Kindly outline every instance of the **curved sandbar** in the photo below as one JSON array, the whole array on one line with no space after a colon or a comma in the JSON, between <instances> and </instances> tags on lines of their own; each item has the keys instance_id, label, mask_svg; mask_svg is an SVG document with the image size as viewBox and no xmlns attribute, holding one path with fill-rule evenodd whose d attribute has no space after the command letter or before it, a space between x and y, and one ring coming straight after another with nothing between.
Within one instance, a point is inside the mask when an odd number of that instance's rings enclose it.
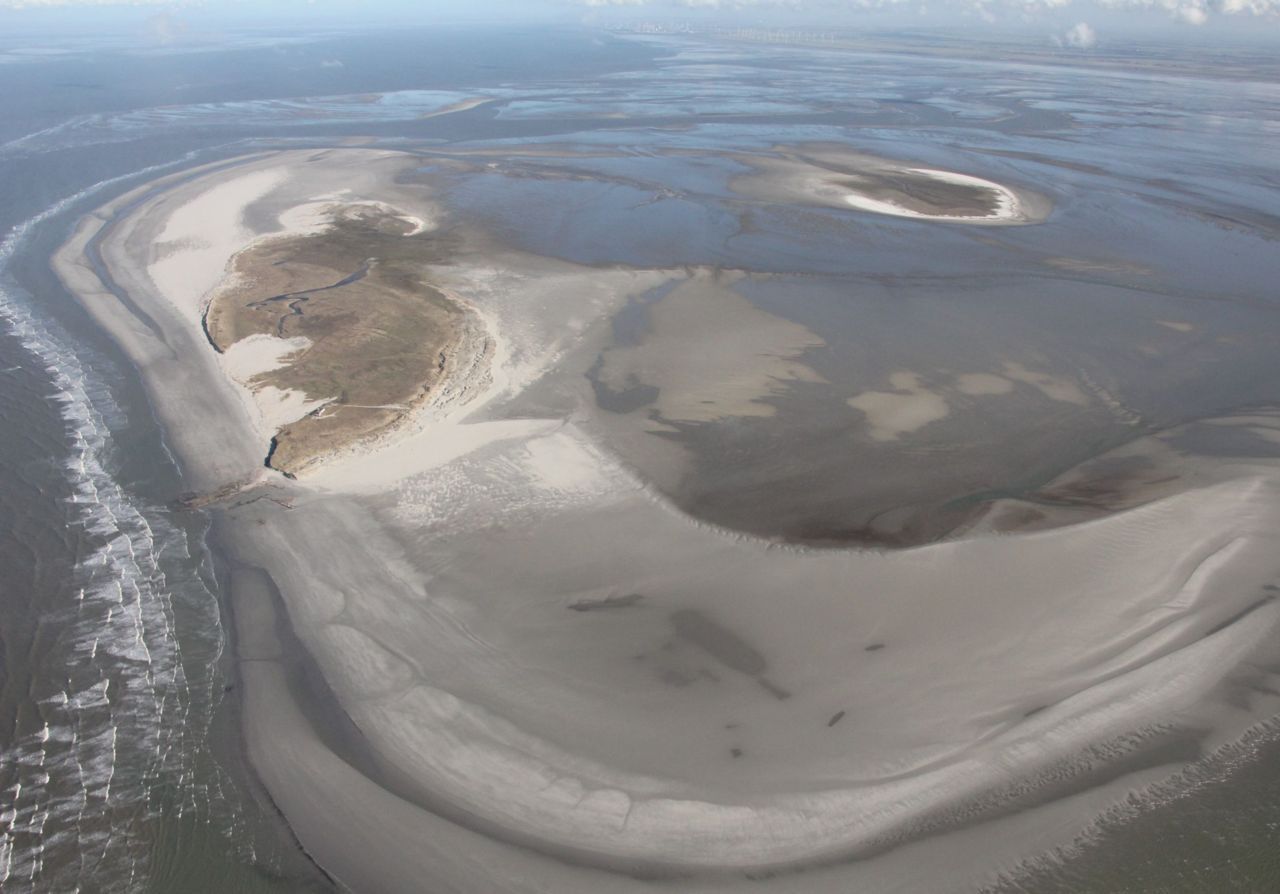
<instances>
[{"instance_id":1,"label":"curved sandbar","mask_svg":"<svg viewBox=\"0 0 1280 894\"><path fill-rule=\"evenodd\" d=\"M768 201L826 205L926 221L980 225L1017 225L1038 223L1047 217L1053 205L1046 197L1025 188L1010 186L977 176L892 161L838 147L821 145L778 149L774 155L738 157L755 170L735 180L733 186L740 193Z\"/></svg>"},{"instance_id":2,"label":"curved sandbar","mask_svg":"<svg viewBox=\"0 0 1280 894\"><path fill-rule=\"evenodd\" d=\"M1085 523L1032 533L974 537L895 553L789 549L694 522L661 499L567 417L504 417L508 402L547 377L587 388L571 351L634 294L676 277L672 271L596 270L464 246L428 272L439 289L473 305L494 340L471 396L419 408L397 444L368 443L300 482L277 482L291 508L246 496L218 508L218 528L247 584L233 587L245 632L274 587L295 629L358 731L365 764L342 761L295 712L282 679L280 645L247 640L250 752L277 801L319 862L378 891L421 871L444 872L458 890L636 890L640 883L499 848L476 833L596 866L706 874L706 889L725 887L715 872L798 866L915 847L929 834L966 842L965 824L989 823L985 847L1014 849L1000 818L1062 793L1064 782L1100 787L1182 723L1221 739L1269 708L1261 694L1251 711L1224 711L1219 689L1267 648L1280 617L1271 589L1280 571L1280 474L1273 461L1236 459L1184 477L1187 490ZM232 483L259 459L260 425L200 329L203 294L144 275L156 239L186 207L218 193L228 214L202 241L222 252L214 284L236 253L282 225L271 190L292 182L298 203L313 202L318 185L370 170L363 192L398 208L413 200L393 178L415 164L407 155L334 153L276 154L152 185L91 215L58 258L58 272L140 363L187 475L205 483ZM789 879L791 890L848 890L847 881L818 870ZM387 849L385 841L460 842L478 855L468 867L438 844ZM1081 829L1092 814L1066 806L1053 828ZM96 243L115 294L84 257ZM1274 419L1237 422L1275 435ZM879 858L847 871L874 874Z\"/></svg>"}]
</instances>

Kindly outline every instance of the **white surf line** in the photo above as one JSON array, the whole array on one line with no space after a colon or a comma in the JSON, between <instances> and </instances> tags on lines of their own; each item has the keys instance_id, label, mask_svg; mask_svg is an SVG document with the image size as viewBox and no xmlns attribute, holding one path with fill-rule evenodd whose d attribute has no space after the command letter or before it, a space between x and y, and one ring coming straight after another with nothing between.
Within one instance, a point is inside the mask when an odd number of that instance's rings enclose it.
<instances>
[{"instance_id":1,"label":"white surf line","mask_svg":"<svg viewBox=\"0 0 1280 894\"><path fill-rule=\"evenodd\" d=\"M77 591L78 614L67 628L69 647L95 667L101 654L118 670L142 663L141 669L124 675L116 697L137 731L123 745L140 750L167 737L162 715L163 700L175 691L157 692L158 674L180 679L178 644L173 638L167 584L156 560L156 548L149 521L99 463L108 439L103 414L119 411L106 388L92 381L75 350L65 343L66 335L36 314L31 299L6 276L0 280L0 312L31 357L45 369L58 393L52 399L72 433L71 456L65 465L74 492L67 502L79 507L77 524L105 538L104 546L77 561L76 572L87 577ZM45 747L53 732L47 721L39 737L39 764L27 781L35 802L20 808L16 799L0 825L0 843L6 880L20 865L34 879L46 870L46 847L58 856L56 873L71 872L88 858L82 826L90 796L118 810L148 803L159 765L148 766L134 785L114 785L117 740L114 714L106 721L107 731L86 717L85 710L107 706L105 678L69 698L63 691L56 716L69 735L70 751L59 758L70 763L52 768L60 780L76 786L76 797L46 801L51 772L45 769ZM62 199L10 230L0 244L0 271L34 230L80 201L119 183L188 164L204 151L100 181ZM16 852L12 834L19 817L39 833L47 820L64 825L74 809L77 835L43 839L39 845ZM87 770L82 745L95 743L110 731L112 752L105 756L105 781L96 766ZM26 741L1 755L0 760L23 766ZM46 879L55 886L70 888L71 880L56 874ZM116 846L129 847L132 839L123 835Z\"/></svg>"}]
</instances>

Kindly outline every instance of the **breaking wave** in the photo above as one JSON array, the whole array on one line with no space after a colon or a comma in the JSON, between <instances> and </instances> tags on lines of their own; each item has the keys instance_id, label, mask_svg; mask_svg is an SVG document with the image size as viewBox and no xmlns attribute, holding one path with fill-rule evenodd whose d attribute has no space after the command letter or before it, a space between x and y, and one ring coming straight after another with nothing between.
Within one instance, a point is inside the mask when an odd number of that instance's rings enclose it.
<instances>
[{"instance_id":1,"label":"breaking wave","mask_svg":"<svg viewBox=\"0 0 1280 894\"><path fill-rule=\"evenodd\" d=\"M71 495L65 510L77 557L72 590L36 607L40 629L50 632L31 657L42 669L33 674L33 722L23 723L0 761L0 889L17 884L34 891L77 891L90 881L96 891L133 890L148 876L148 825L161 815L178 816L235 798L219 770L209 771L204 742L222 688L216 666L221 653L222 633L203 532L175 523L167 510L130 494L112 477L112 431L127 421L105 381L105 362L71 340L33 309L33 301L5 272L0 280L0 319L19 340L53 386L48 400L57 407L70 439L64 470ZM0 245L1 272L34 228L125 177L105 181L65 199L10 232ZM159 165L126 176L144 175L173 165Z\"/></svg>"}]
</instances>

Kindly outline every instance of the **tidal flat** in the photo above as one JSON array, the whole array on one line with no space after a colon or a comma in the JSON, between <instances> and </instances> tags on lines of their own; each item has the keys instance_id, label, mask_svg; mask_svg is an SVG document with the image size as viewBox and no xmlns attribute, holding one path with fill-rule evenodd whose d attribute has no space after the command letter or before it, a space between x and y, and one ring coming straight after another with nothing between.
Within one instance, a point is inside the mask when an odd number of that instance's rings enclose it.
<instances>
[{"instance_id":1,"label":"tidal flat","mask_svg":"<svg viewBox=\"0 0 1280 894\"><path fill-rule=\"evenodd\" d=\"M211 517L237 627L247 755L304 851L353 891L403 890L425 878L456 891L981 890L1088 836L1103 817L1276 718L1280 567L1280 422L1274 302L1276 197L1238 184L1271 176L1265 160L1226 169L1195 146L1222 127L1189 114L1159 181L1120 151L1136 135L1060 106L1053 73L983 74L962 114L939 91L954 60L913 81L910 102L870 101L832 113L829 96L773 103L756 67L718 115L681 94L724 49L676 42L648 80L492 94L440 108L436 138L265 147L146 182L86 215L54 260L60 279L136 363L186 481ZM1117 106L1152 100L1092 73ZM889 79L898 61L860 56L866 77ZM269 445L296 442L309 439L286 469ZM1241 146L1257 140L1247 109L1235 120ZM374 414L348 431L331 428L349 409ZM1243 260L1227 269L1206 266L1221 251Z\"/></svg>"}]
</instances>

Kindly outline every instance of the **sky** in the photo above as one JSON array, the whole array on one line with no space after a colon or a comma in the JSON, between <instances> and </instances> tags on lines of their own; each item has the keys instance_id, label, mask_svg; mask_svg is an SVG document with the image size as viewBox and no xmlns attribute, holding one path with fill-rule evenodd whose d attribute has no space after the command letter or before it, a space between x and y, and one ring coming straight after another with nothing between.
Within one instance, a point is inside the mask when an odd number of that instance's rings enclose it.
<instances>
[{"instance_id":1,"label":"sky","mask_svg":"<svg viewBox=\"0 0 1280 894\"><path fill-rule=\"evenodd\" d=\"M296 21L317 24L509 22L535 21L608 25L647 21L704 25L781 27L811 29L838 28L999 29L1042 32L1057 45L1087 50L1113 34L1151 33L1207 42L1230 33L1280 43L1280 0L0 0L0 39L6 24L35 20L53 27L90 27L90 23L130 20L162 13L230 24Z\"/></svg>"}]
</instances>

